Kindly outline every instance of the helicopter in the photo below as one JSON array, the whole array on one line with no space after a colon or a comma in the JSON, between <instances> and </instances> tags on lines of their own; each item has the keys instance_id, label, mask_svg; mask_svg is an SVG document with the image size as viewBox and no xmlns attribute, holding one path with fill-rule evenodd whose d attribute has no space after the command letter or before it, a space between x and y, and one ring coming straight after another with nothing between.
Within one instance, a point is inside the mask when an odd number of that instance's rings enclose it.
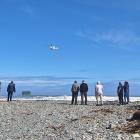
<instances>
[{"instance_id":1,"label":"helicopter","mask_svg":"<svg viewBox=\"0 0 140 140\"><path fill-rule=\"evenodd\" d=\"M60 49L56 46L51 44L51 45L48 46L50 50L55 51Z\"/></svg>"}]
</instances>

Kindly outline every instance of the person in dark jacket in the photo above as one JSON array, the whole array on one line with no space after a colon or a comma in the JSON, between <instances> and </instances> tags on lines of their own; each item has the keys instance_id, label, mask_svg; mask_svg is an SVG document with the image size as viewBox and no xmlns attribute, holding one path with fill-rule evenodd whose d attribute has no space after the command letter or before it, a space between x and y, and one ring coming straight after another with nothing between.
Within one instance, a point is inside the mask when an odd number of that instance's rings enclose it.
<instances>
[{"instance_id":1,"label":"person in dark jacket","mask_svg":"<svg viewBox=\"0 0 140 140\"><path fill-rule=\"evenodd\" d=\"M85 98L85 105L87 105L87 98L88 86L83 79L81 86L80 84L80 86L81 100L81 105L83 105L84 104L83 99L84 101L84 96Z\"/></svg>"},{"instance_id":2,"label":"person in dark jacket","mask_svg":"<svg viewBox=\"0 0 140 140\"><path fill-rule=\"evenodd\" d=\"M12 98L13 92L16 92L15 85L13 81L11 81L8 85L7 89L8 95L7 101L10 101L8 100L12 101Z\"/></svg>"},{"instance_id":3,"label":"person in dark jacket","mask_svg":"<svg viewBox=\"0 0 140 140\"><path fill-rule=\"evenodd\" d=\"M129 102L129 84L126 80L124 83L124 88L123 86L124 92L124 100L125 104L128 104Z\"/></svg>"},{"instance_id":4,"label":"person in dark jacket","mask_svg":"<svg viewBox=\"0 0 140 140\"><path fill-rule=\"evenodd\" d=\"M120 105L123 105L123 86L120 81L117 89L117 92L119 100Z\"/></svg>"},{"instance_id":5,"label":"person in dark jacket","mask_svg":"<svg viewBox=\"0 0 140 140\"><path fill-rule=\"evenodd\" d=\"M77 100L79 89L79 85L78 87L77 81L73 81L75 82L73 83L71 89L72 95L72 99L71 103L72 105L75 99L75 105L77 105Z\"/></svg>"}]
</instances>

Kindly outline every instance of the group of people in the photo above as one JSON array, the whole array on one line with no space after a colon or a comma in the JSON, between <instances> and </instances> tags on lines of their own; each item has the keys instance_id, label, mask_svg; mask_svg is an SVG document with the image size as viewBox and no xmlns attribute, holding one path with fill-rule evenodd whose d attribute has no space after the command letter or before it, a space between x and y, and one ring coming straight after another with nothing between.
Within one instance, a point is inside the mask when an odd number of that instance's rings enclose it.
<instances>
[{"instance_id":1,"label":"group of people","mask_svg":"<svg viewBox=\"0 0 140 140\"><path fill-rule=\"evenodd\" d=\"M74 81L74 83L73 83L71 88L72 96L71 104L73 104L77 105L77 101L78 93L80 90L81 98L81 105L83 105L84 103L84 99L85 97L85 105L87 105L87 97L88 87L87 83L83 80L81 84L80 83L80 88L79 86L77 82L78 81ZM129 84L126 80L124 83L124 84L123 86L121 82L120 81L117 89L117 92L119 100L120 105L127 104L129 103ZM95 96L97 104L96 103L97 107L99 105L103 105L103 98L102 100L103 94L103 86L100 81L98 81L95 86Z\"/></svg>"},{"instance_id":2,"label":"group of people","mask_svg":"<svg viewBox=\"0 0 140 140\"><path fill-rule=\"evenodd\" d=\"M87 105L87 97L88 87L87 83L83 80L81 85L79 86L81 87L78 86L77 81L74 81L74 82L71 89L72 93L72 99L71 104L73 104L75 100L75 105L77 105L77 99L79 90L81 94L81 103L83 106L84 102L84 97L85 99L85 105Z\"/></svg>"},{"instance_id":3,"label":"group of people","mask_svg":"<svg viewBox=\"0 0 140 140\"><path fill-rule=\"evenodd\" d=\"M123 86L121 82L120 81L117 89L117 92L119 100L120 105L127 104L129 103L129 83L126 81L125 81Z\"/></svg>"},{"instance_id":4,"label":"group of people","mask_svg":"<svg viewBox=\"0 0 140 140\"><path fill-rule=\"evenodd\" d=\"M75 105L77 105L77 101L78 93L80 90L81 98L81 104L82 106L85 102L85 105L87 105L87 97L88 87L87 83L83 80L81 84L80 83L80 88L79 86L77 82L78 81L74 81L74 83L72 85L71 89L72 95L72 99L71 104L75 103ZM100 104L101 106L103 103L102 97L103 95L103 85L99 82L101 81L98 81L95 87L95 96L97 101L97 105L99 105L99 98L101 103Z\"/></svg>"},{"instance_id":5,"label":"group of people","mask_svg":"<svg viewBox=\"0 0 140 140\"><path fill-rule=\"evenodd\" d=\"M85 81L84 79L81 84L80 83L80 87L77 82L78 81L74 81L74 83L73 83L71 88L72 96L71 104L73 104L77 105L77 101L78 93L80 90L81 98L81 105L85 104L86 106L87 104L87 99L88 85ZM117 93L119 100L120 105L127 104L129 103L129 84L126 80L124 83L124 86L120 81L118 86L117 89ZM103 105L103 98L102 100L103 94L103 86L100 81L98 81L95 86L95 94L97 105L96 103L97 107L99 105ZM12 81L8 84L7 89L8 94L7 101L11 101L12 99L13 93L17 91L16 90L15 85L13 81ZM1 86L1 81L0 84Z\"/></svg>"}]
</instances>

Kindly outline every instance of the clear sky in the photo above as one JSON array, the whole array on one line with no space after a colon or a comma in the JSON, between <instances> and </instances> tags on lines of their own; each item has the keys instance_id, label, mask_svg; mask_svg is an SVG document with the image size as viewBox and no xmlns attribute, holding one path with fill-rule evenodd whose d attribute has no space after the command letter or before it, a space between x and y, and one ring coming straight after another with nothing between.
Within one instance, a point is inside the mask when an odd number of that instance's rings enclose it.
<instances>
[{"instance_id":1,"label":"clear sky","mask_svg":"<svg viewBox=\"0 0 140 140\"><path fill-rule=\"evenodd\" d=\"M94 80L101 80L105 81L131 79L135 79L140 78L140 27L140 0L0 0L0 61L0 76L40 76L73 77L81 77L90 78ZM53 44L59 47L60 49L56 51L52 51L48 49L48 44Z\"/></svg>"}]
</instances>

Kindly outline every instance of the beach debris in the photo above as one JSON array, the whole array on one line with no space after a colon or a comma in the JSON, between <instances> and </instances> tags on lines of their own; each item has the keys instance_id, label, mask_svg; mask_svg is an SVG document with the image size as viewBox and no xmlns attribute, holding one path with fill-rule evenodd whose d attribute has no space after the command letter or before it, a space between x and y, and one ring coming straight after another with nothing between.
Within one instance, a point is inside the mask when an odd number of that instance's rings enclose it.
<instances>
[{"instance_id":1,"label":"beach debris","mask_svg":"<svg viewBox=\"0 0 140 140\"><path fill-rule=\"evenodd\" d=\"M111 129L111 126L113 125L109 124L106 128L107 129Z\"/></svg>"},{"instance_id":2,"label":"beach debris","mask_svg":"<svg viewBox=\"0 0 140 140\"><path fill-rule=\"evenodd\" d=\"M140 135L137 133L131 135L133 136L133 137L137 139L138 137L140 140Z\"/></svg>"},{"instance_id":3,"label":"beach debris","mask_svg":"<svg viewBox=\"0 0 140 140\"><path fill-rule=\"evenodd\" d=\"M111 115L114 111L110 109L106 109L102 108L103 109L99 109L90 111L90 113L93 112L100 112L107 113L111 113Z\"/></svg>"},{"instance_id":4,"label":"beach debris","mask_svg":"<svg viewBox=\"0 0 140 140\"><path fill-rule=\"evenodd\" d=\"M71 122L76 121L79 119L77 118L73 118L72 117Z\"/></svg>"},{"instance_id":5,"label":"beach debris","mask_svg":"<svg viewBox=\"0 0 140 140\"><path fill-rule=\"evenodd\" d=\"M117 127L113 130L117 131L116 130L120 132L130 133L131 134L140 133L140 126L136 124L138 123L135 121L131 121L133 122L129 122L126 126L122 127Z\"/></svg>"},{"instance_id":6,"label":"beach debris","mask_svg":"<svg viewBox=\"0 0 140 140\"><path fill-rule=\"evenodd\" d=\"M110 121L107 121L106 129L111 129L112 127L112 125Z\"/></svg>"},{"instance_id":7,"label":"beach debris","mask_svg":"<svg viewBox=\"0 0 140 140\"><path fill-rule=\"evenodd\" d=\"M93 116L82 116L81 119L95 119L95 117Z\"/></svg>"},{"instance_id":8,"label":"beach debris","mask_svg":"<svg viewBox=\"0 0 140 140\"><path fill-rule=\"evenodd\" d=\"M131 115L125 120L127 121L131 121L132 115Z\"/></svg>"},{"instance_id":9,"label":"beach debris","mask_svg":"<svg viewBox=\"0 0 140 140\"><path fill-rule=\"evenodd\" d=\"M134 112L132 117L129 119L126 120L128 121L133 121L137 120L140 125L140 110L139 110L135 112Z\"/></svg>"}]
</instances>

